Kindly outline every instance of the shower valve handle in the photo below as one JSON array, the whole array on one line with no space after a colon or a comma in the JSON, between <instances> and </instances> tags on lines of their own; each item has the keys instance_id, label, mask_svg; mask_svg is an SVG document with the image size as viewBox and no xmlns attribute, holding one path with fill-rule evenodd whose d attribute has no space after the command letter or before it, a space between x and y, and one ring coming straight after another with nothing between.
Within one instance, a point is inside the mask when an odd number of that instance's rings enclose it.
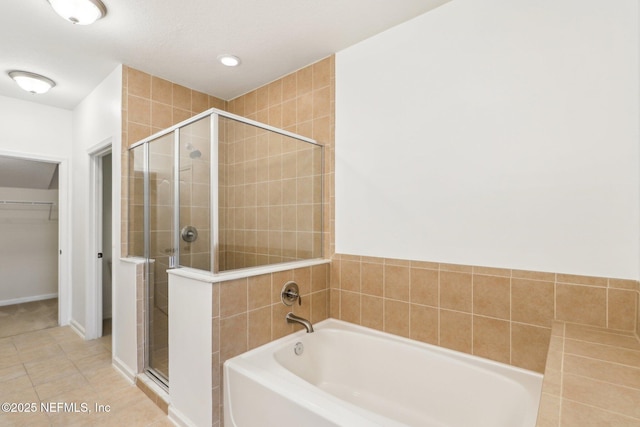
<instances>
[{"instance_id":1,"label":"shower valve handle","mask_svg":"<svg viewBox=\"0 0 640 427\"><path fill-rule=\"evenodd\" d=\"M299 293L299 289L298 284L292 281L288 281L290 282L285 283L281 292L281 299L283 303L287 306L291 306L297 300L300 306L302 304L301 297Z\"/></svg>"},{"instance_id":2,"label":"shower valve handle","mask_svg":"<svg viewBox=\"0 0 640 427\"><path fill-rule=\"evenodd\" d=\"M298 302L301 307L301 296L300 296L296 293L292 291L290 291L286 293L285 296L287 298L293 299L295 302L296 298Z\"/></svg>"}]
</instances>

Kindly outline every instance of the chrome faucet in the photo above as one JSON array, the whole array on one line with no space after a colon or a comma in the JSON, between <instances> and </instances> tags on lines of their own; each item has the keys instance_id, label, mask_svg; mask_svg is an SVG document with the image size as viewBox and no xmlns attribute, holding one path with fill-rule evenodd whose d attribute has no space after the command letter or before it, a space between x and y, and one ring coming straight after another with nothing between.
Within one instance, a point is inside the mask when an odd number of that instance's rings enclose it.
<instances>
[{"instance_id":1,"label":"chrome faucet","mask_svg":"<svg viewBox=\"0 0 640 427\"><path fill-rule=\"evenodd\" d=\"M314 331L313 327L310 321L296 315L291 312L289 312L286 316L287 323L297 323L303 325L306 329L307 333L313 333Z\"/></svg>"}]
</instances>

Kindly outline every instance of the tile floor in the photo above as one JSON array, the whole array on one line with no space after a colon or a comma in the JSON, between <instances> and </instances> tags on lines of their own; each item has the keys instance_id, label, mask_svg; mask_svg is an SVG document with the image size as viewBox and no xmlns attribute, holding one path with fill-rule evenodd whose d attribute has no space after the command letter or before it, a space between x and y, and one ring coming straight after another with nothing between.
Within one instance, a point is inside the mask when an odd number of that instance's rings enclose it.
<instances>
[{"instance_id":1,"label":"tile floor","mask_svg":"<svg viewBox=\"0 0 640 427\"><path fill-rule=\"evenodd\" d=\"M164 413L137 387L128 383L111 365L111 335L96 340L84 341L68 327L54 327L33 332L24 333L0 339L0 404L8 403L17 405L34 404L36 411L31 413L14 413L0 412L0 426L62 426L66 427L85 426L173 426ZM96 411L96 405L102 405L103 411ZM90 412L85 413L83 404ZM73 411L74 402L78 412ZM69 410L65 411L65 403Z\"/></svg>"},{"instance_id":2,"label":"tile floor","mask_svg":"<svg viewBox=\"0 0 640 427\"><path fill-rule=\"evenodd\" d=\"M57 326L58 322L58 298L43 300L5 306L0 306L0 338L5 337L12 336L23 333Z\"/></svg>"}]
</instances>

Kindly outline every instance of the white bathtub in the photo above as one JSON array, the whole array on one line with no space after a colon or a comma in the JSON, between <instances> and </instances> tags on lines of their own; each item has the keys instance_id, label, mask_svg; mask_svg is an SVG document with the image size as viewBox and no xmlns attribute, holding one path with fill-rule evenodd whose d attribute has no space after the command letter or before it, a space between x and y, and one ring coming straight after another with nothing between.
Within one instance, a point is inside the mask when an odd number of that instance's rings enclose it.
<instances>
[{"instance_id":1,"label":"white bathtub","mask_svg":"<svg viewBox=\"0 0 640 427\"><path fill-rule=\"evenodd\" d=\"M298 332L228 360L224 363L224 418L226 427L313 427L336 426L349 427L392 426L503 427L535 427L543 376L539 374L480 358L384 333L333 319L329 319L314 325L315 333ZM304 350L300 356L295 354L296 343L302 343Z\"/></svg>"}]
</instances>

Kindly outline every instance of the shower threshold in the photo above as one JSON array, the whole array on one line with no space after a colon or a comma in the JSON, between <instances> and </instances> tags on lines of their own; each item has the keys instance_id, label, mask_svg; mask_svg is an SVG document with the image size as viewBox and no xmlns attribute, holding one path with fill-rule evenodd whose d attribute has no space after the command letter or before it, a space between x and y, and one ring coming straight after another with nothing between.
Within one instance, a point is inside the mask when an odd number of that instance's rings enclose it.
<instances>
[{"instance_id":1,"label":"shower threshold","mask_svg":"<svg viewBox=\"0 0 640 427\"><path fill-rule=\"evenodd\" d=\"M151 381L155 384L161 389L167 393L168 393L169 389L168 379L163 375L159 372L152 368L147 368L143 375L147 377ZM141 376L139 374L138 378Z\"/></svg>"},{"instance_id":2,"label":"shower threshold","mask_svg":"<svg viewBox=\"0 0 640 427\"><path fill-rule=\"evenodd\" d=\"M167 386L163 383L155 376L147 371L136 376L136 386L162 410L166 413L168 413L168 409L170 402L170 398Z\"/></svg>"}]
</instances>

